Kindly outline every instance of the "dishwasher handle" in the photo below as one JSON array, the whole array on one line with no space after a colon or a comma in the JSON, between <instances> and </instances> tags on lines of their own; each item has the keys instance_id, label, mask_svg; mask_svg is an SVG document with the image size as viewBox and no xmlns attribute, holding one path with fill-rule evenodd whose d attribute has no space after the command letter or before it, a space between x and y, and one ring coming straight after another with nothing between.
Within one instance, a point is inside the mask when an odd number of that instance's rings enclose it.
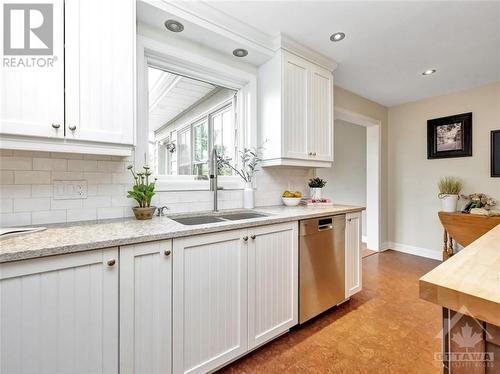
<instances>
[{"instance_id":1,"label":"dishwasher handle","mask_svg":"<svg viewBox=\"0 0 500 374\"><path fill-rule=\"evenodd\" d=\"M333 225L331 224L325 224L327 225L322 225L318 226L318 231L332 230L333 229Z\"/></svg>"}]
</instances>

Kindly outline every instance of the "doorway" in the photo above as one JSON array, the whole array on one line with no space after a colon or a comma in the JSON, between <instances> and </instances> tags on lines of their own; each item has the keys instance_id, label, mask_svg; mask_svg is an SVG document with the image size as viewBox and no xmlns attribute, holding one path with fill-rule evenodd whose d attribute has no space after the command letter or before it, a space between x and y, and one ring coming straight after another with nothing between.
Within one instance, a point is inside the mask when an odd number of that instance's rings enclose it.
<instances>
[{"instance_id":1,"label":"doorway","mask_svg":"<svg viewBox=\"0 0 500 374\"><path fill-rule=\"evenodd\" d=\"M375 251L381 251L380 234L380 197L381 189L380 185L381 163L381 121L338 107L335 107L334 154L334 160L332 168L326 169L317 169L317 175L329 181L324 191L336 204L359 205L367 206L363 215L362 240L368 249Z\"/></svg>"}]
</instances>

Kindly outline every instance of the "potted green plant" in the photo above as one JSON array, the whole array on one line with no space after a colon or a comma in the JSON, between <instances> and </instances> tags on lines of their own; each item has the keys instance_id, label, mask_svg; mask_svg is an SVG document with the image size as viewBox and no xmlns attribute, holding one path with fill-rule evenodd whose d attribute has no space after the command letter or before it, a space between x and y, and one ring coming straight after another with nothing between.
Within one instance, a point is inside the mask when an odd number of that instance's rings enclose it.
<instances>
[{"instance_id":1,"label":"potted green plant","mask_svg":"<svg viewBox=\"0 0 500 374\"><path fill-rule=\"evenodd\" d=\"M152 198L155 194L155 183L157 179L155 177L153 182L150 182L150 178L152 174L148 165L143 166L143 171L139 172L135 172L130 164L127 168L131 173L134 179L134 184L132 188L128 193L127 197L135 200L138 204L138 206L132 208L136 219L141 220L152 219L156 207L150 205Z\"/></svg>"},{"instance_id":2,"label":"potted green plant","mask_svg":"<svg viewBox=\"0 0 500 374\"><path fill-rule=\"evenodd\" d=\"M327 184L327 182L320 178L316 177L311 179L310 178L308 185L309 185L311 198L315 200L320 200L322 197L322 191L323 187Z\"/></svg>"},{"instance_id":3,"label":"potted green plant","mask_svg":"<svg viewBox=\"0 0 500 374\"><path fill-rule=\"evenodd\" d=\"M463 183L461 179L456 177L449 176L441 178L438 184L439 192L438 196L442 202L442 212L455 212L457 208L457 204L459 197L461 191L463 186Z\"/></svg>"}]
</instances>

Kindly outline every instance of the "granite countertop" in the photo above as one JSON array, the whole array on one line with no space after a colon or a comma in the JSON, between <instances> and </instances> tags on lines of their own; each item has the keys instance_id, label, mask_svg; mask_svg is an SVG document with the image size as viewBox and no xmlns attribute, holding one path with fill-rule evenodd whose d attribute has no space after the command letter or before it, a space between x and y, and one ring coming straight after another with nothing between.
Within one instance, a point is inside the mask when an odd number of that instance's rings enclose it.
<instances>
[{"instance_id":1,"label":"granite countertop","mask_svg":"<svg viewBox=\"0 0 500 374\"><path fill-rule=\"evenodd\" d=\"M50 225L43 231L19 235L0 239L0 263L61 254L104 248L179 237L278 223L337 214L361 211L364 207L340 205L316 208L302 206L294 207L277 206L256 208L254 212L261 212L269 216L235 221L227 221L207 224L188 226L174 221L167 216L163 217L157 217L147 221L138 221L132 218L128 219L93 221L70 224ZM241 210L228 211L223 213L240 212ZM199 212L200 215L208 212Z\"/></svg>"},{"instance_id":2,"label":"granite countertop","mask_svg":"<svg viewBox=\"0 0 500 374\"><path fill-rule=\"evenodd\" d=\"M500 326L500 225L497 226L425 275L420 280L420 297L424 299L452 310L458 311L484 321ZM466 310L461 310L464 306Z\"/></svg>"}]
</instances>

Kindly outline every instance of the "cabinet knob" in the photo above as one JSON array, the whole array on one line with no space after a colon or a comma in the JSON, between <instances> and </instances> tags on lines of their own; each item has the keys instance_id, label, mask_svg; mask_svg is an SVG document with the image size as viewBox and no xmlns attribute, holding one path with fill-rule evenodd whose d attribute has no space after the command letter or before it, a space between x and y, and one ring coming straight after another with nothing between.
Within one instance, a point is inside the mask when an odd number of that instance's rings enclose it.
<instances>
[{"instance_id":1,"label":"cabinet knob","mask_svg":"<svg viewBox=\"0 0 500 374\"><path fill-rule=\"evenodd\" d=\"M116 260L115 259L111 259L107 261L107 265L110 266L114 266L116 264Z\"/></svg>"},{"instance_id":2,"label":"cabinet knob","mask_svg":"<svg viewBox=\"0 0 500 374\"><path fill-rule=\"evenodd\" d=\"M59 129L61 125L56 123L52 123L52 127L55 129Z\"/></svg>"},{"instance_id":3,"label":"cabinet knob","mask_svg":"<svg viewBox=\"0 0 500 374\"><path fill-rule=\"evenodd\" d=\"M76 125L69 125L69 127L68 127L70 131L75 131L76 129Z\"/></svg>"},{"instance_id":4,"label":"cabinet knob","mask_svg":"<svg viewBox=\"0 0 500 374\"><path fill-rule=\"evenodd\" d=\"M256 235L251 235L251 239L254 240L256 239Z\"/></svg>"},{"instance_id":5,"label":"cabinet knob","mask_svg":"<svg viewBox=\"0 0 500 374\"><path fill-rule=\"evenodd\" d=\"M244 236L243 239L245 242L248 241L248 236Z\"/></svg>"},{"instance_id":6,"label":"cabinet knob","mask_svg":"<svg viewBox=\"0 0 500 374\"><path fill-rule=\"evenodd\" d=\"M312 156L314 154L311 152L309 152L309 156Z\"/></svg>"},{"instance_id":7,"label":"cabinet knob","mask_svg":"<svg viewBox=\"0 0 500 374\"><path fill-rule=\"evenodd\" d=\"M169 256L171 254L171 250L165 250L164 253L165 256Z\"/></svg>"},{"instance_id":8,"label":"cabinet knob","mask_svg":"<svg viewBox=\"0 0 500 374\"><path fill-rule=\"evenodd\" d=\"M313 156L316 156L316 152L313 152Z\"/></svg>"}]
</instances>

